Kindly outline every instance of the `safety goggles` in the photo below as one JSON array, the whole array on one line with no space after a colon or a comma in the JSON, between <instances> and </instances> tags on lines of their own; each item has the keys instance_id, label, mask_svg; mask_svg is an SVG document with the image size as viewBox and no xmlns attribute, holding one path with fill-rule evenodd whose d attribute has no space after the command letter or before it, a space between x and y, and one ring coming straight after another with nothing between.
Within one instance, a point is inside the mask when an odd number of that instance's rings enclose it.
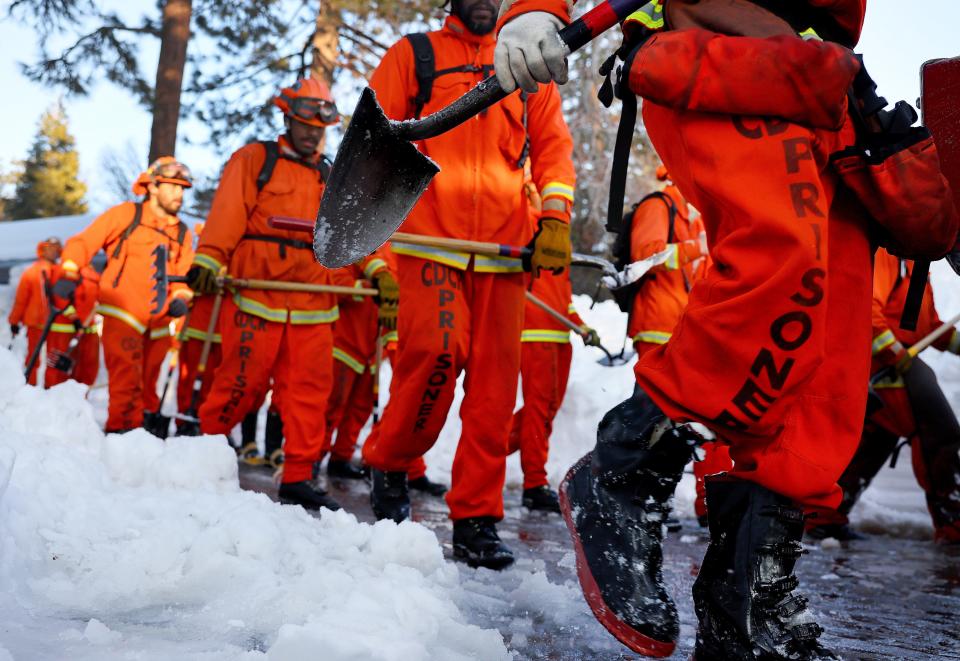
<instances>
[{"instance_id":1,"label":"safety goggles","mask_svg":"<svg viewBox=\"0 0 960 661\"><path fill-rule=\"evenodd\" d=\"M309 97L300 97L289 100L290 111L296 117L308 121L318 120L322 123L327 124L333 124L337 119L339 114L335 103L327 100Z\"/></svg>"},{"instance_id":2,"label":"safety goggles","mask_svg":"<svg viewBox=\"0 0 960 661\"><path fill-rule=\"evenodd\" d=\"M168 161L163 163L156 163L150 167L150 174L153 181L178 184L188 187L192 186L192 174L188 167L179 161Z\"/></svg>"}]
</instances>

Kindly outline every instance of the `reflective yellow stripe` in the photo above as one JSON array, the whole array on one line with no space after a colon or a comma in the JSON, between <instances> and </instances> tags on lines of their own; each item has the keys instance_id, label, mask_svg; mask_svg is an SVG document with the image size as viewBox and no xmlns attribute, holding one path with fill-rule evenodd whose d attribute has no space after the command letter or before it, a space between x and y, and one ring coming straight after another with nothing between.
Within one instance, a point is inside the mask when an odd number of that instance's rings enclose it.
<instances>
[{"instance_id":1,"label":"reflective yellow stripe","mask_svg":"<svg viewBox=\"0 0 960 661\"><path fill-rule=\"evenodd\" d=\"M379 258L374 258L366 265L363 271L365 277L369 279L378 271L387 267L387 263L383 260Z\"/></svg>"},{"instance_id":2,"label":"reflective yellow stripe","mask_svg":"<svg viewBox=\"0 0 960 661\"><path fill-rule=\"evenodd\" d=\"M948 346L948 351L954 353L960 353L960 333L955 328L952 332L951 339Z\"/></svg>"},{"instance_id":3,"label":"reflective yellow stripe","mask_svg":"<svg viewBox=\"0 0 960 661\"><path fill-rule=\"evenodd\" d=\"M627 17L623 23L628 23L635 22L651 30L657 30L664 27L663 9L661 0L654 0Z\"/></svg>"},{"instance_id":4,"label":"reflective yellow stripe","mask_svg":"<svg viewBox=\"0 0 960 661\"><path fill-rule=\"evenodd\" d=\"M211 256L201 253L197 253L194 257L193 263L211 270L216 273L219 273L223 267L223 265Z\"/></svg>"},{"instance_id":5,"label":"reflective yellow stripe","mask_svg":"<svg viewBox=\"0 0 960 661\"><path fill-rule=\"evenodd\" d=\"M521 259L495 256L476 255L474 261L474 268L475 272L493 273L517 273L523 271L523 265Z\"/></svg>"},{"instance_id":6,"label":"reflective yellow stripe","mask_svg":"<svg viewBox=\"0 0 960 661\"><path fill-rule=\"evenodd\" d=\"M150 329L149 335L150 339L158 339L166 337L170 337L172 334L169 326L164 326L166 327L161 327Z\"/></svg>"},{"instance_id":7,"label":"reflective yellow stripe","mask_svg":"<svg viewBox=\"0 0 960 661\"><path fill-rule=\"evenodd\" d=\"M567 310L568 314L576 314L576 310L574 304L572 303L568 305L568 309Z\"/></svg>"},{"instance_id":8,"label":"reflective yellow stripe","mask_svg":"<svg viewBox=\"0 0 960 661\"><path fill-rule=\"evenodd\" d=\"M73 324L55 323L50 327L50 332L69 333L73 334L76 330Z\"/></svg>"},{"instance_id":9,"label":"reflective yellow stripe","mask_svg":"<svg viewBox=\"0 0 960 661\"><path fill-rule=\"evenodd\" d=\"M76 314L76 310L74 306L70 305L66 308L65 308L61 314L68 316L74 315Z\"/></svg>"},{"instance_id":10,"label":"reflective yellow stripe","mask_svg":"<svg viewBox=\"0 0 960 661\"><path fill-rule=\"evenodd\" d=\"M366 283L362 280L355 280L353 287L356 288L363 288ZM356 302L362 302L365 297L357 295L359 296L351 296L352 300Z\"/></svg>"},{"instance_id":11,"label":"reflective yellow stripe","mask_svg":"<svg viewBox=\"0 0 960 661\"><path fill-rule=\"evenodd\" d=\"M545 200L552 197L557 197L565 199L572 203L574 200L574 189L571 185L560 182L550 182L541 190L541 198Z\"/></svg>"},{"instance_id":12,"label":"reflective yellow stripe","mask_svg":"<svg viewBox=\"0 0 960 661\"><path fill-rule=\"evenodd\" d=\"M398 342L398 331L388 331L384 336L384 343L393 342Z\"/></svg>"},{"instance_id":13,"label":"reflective yellow stripe","mask_svg":"<svg viewBox=\"0 0 960 661\"><path fill-rule=\"evenodd\" d=\"M188 327L185 332L185 337L188 339L193 339L205 341L208 336L206 332L194 328ZM215 343L222 343L222 336L218 333L214 333L211 341Z\"/></svg>"},{"instance_id":14,"label":"reflective yellow stripe","mask_svg":"<svg viewBox=\"0 0 960 661\"><path fill-rule=\"evenodd\" d=\"M905 388L905 384L901 375L895 374L894 376L883 379L873 384L873 388L876 390L895 389L900 388Z\"/></svg>"},{"instance_id":15,"label":"reflective yellow stripe","mask_svg":"<svg viewBox=\"0 0 960 661\"><path fill-rule=\"evenodd\" d=\"M565 331L545 329L528 329L522 331L521 338L521 342L559 343L565 344L569 343L569 331Z\"/></svg>"},{"instance_id":16,"label":"reflective yellow stripe","mask_svg":"<svg viewBox=\"0 0 960 661\"><path fill-rule=\"evenodd\" d=\"M126 311L111 305L99 304L97 310L101 315L115 318L126 323L136 330L140 334L145 333L147 329L146 325L142 323L130 313Z\"/></svg>"},{"instance_id":17,"label":"reflective yellow stripe","mask_svg":"<svg viewBox=\"0 0 960 661\"><path fill-rule=\"evenodd\" d=\"M632 342L644 342L654 344L664 344L671 338L671 333L658 331L641 331L632 338Z\"/></svg>"},{"instance_id":18,"label":"reflective yellow stripe","mask_svg":"<svg viewBox=\"0 0 960 661\"><path fill-rule=\"evenodd\" d=\"M242 296L238 293L234 293L234 302L241 311L267 320L282 323L286 323L288 316L288 311L285 309L272 309L252 299Z\"/></svg>"},{"instance_id":19,"label":"reflective yellow stripe","mask_svg":"<svg viewBox=\"0 0 960 661\"><path fill-rule=\"evenodd\" d=\"M668 270L679 270L679 256L678 244L668 244L665 250L668 252L668 256L663 266Z\"/></svg>"},{"instance_id":20,"label":"reflective yellow stripe","mask_svg":"<svg viewBox=\"0 0 960 661\"><path fill-rule=\"evenodd\" d=\"M896 339L891 330L888 330L875 337L872 343L872 354L874 355L886 349L895 343Z\"/></svg>"},{"instance_id":21,"label":"reflective yellow stripe","mask_svg":"<svg viewBox=\"0 0 960 661\"><path fill-rule=\"evenodd\" d=\"M822 39L813 28L809 28L799 33L799 36L803 38L806 42L811 40L816 41L822 41Z\"/></svg>"},{"instance_id":22,"label":"reflective yellow stripe","mask_svg":"<svg viewBox=\"0 0 960 661\"><path fill-rule=\"evenodd\" d=\"M470 257L470 253L451 251L428 246L417 246L400 242L392 242L392 251L397 254L412 256L438 262L461 270L465 270L469 263Z\"/></svg>"},{"instance_id":23,"label":"reflective yellow stripe","mask_svg":"<svg viewBox=\"0 0 960 661\"><path fill-rule=\"evenodd\" d=\"M333 350L333 358L341 362L358 374L362 374L364 371L366 366L361 362L357 360L341 349L335 347Z\"/></svg>"},{"instance_id":24,"label":"reflective yellow stripe","mask_svg":"<svg viewBox=\"0 0 960 661\"><path fill-rule=\"evenodd\" d=\"M294 325L306 325L326 323L334 323L339 317L339 308L335 305L334 307L324 310L290 310L290 323Z\"/></svg>"}]
</instances>

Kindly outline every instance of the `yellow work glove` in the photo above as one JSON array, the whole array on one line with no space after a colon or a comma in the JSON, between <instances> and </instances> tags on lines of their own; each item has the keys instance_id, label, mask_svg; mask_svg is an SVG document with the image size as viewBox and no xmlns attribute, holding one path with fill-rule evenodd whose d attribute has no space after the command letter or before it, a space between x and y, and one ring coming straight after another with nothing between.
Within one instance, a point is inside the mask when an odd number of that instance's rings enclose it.
<instances>
[{"instance_id":1,"label":"yellow work glove","mask_svg":"<svg viewBox=\"0 0 960 661\"><path fill-rule=\"evenodd\" d=\"M532 250L528 264L528 270L532 272L535 277L539 277L541 270L546 270L558 276L570 265L572 249L570 238L570 228L568 224L555 218L543 217L539 221L537 230L528 247Z\"/></svg>"},{"instance_id":2,"label":"yellow work glove","mask_svg":"<svg viewBox=\"0 0 960 661\"><path fill-rule=\"evenodd\" d=\"M372 276L375 287L379 293L374 299L378 306L378 321L382 328L389 330L396 330L397 324L399 301L399 285L388 269L382 269Z\"/></svg>"},{"instance_id":3,"label":"yellow work glove","mask_svg":"<svg viewBox=\"0 0 960 661\"><path fill-rule=\"evenodd\" d=\"M601 342L598 332L594 329L586 325L582 325L580 328L580 334L586 346L592 346L596 347L600 346Z\"/></svg>"},{"instance_id":4,"label":"yellow work glove","mask_svg":"<svg viewBox=\"0 0 960 661\"><path fill-rule=\"evenodd\" d=\"M199 264L193 264L188 271L186 275L188 286L195 292L199 294L214 294L218 292L219 288L217 280L217 274L212 270Z\"/></svg>"}]
</instances>

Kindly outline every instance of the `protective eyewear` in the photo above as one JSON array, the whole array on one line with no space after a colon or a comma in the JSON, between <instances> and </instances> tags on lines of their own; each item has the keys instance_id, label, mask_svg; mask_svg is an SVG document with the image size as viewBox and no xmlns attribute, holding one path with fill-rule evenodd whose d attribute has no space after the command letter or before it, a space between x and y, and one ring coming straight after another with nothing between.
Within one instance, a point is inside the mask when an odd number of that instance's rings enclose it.
<instances>
[{"instance_id":1,"label":"protective eyewear","mask_svg":"<svg viewBox=\"0 0 960 661\"><path fill-rule=\"evenodd\" d=\"M289 101L289 106L292 113L296 117L307 121L311 121L316 119L325 124L333 124L337 119L339 114L335 103L323 99L308 97L298 97Z\"/></svg>"},{"instance_id":2,"label":"protective eyewear","mask_svg":"<svg viewBox=\"0 0 960 661\"><path fill-rule=\"evenodd\" d=\"M185 182L188 186L192 185L192 174L188 167L178 161L173 161L160 164L155 164L151 168L151 178L155 181L165 181L169 183L181 183Z\"/></svg>"}]
</instances>

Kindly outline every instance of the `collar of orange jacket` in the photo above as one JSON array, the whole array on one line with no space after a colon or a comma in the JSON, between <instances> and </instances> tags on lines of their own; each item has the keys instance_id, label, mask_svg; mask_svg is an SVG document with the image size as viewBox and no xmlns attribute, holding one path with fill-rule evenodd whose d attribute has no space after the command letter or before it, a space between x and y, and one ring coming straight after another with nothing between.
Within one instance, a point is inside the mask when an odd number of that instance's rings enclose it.
<instances>
[{"instance_id":1,"label":"collar of orange jacket","mask_svg":"<svg viewBox=\"0 0 960 661\"><path fill-rule=\"evenodd\" d=\"M449 15L446 19L443 28L443 30L454 34L463 41L480 45L493 45L496 40L496 34L494 30L485 35L476 35L468 30L462 20L453 15Z\"/></svg>"}]
</instances>

